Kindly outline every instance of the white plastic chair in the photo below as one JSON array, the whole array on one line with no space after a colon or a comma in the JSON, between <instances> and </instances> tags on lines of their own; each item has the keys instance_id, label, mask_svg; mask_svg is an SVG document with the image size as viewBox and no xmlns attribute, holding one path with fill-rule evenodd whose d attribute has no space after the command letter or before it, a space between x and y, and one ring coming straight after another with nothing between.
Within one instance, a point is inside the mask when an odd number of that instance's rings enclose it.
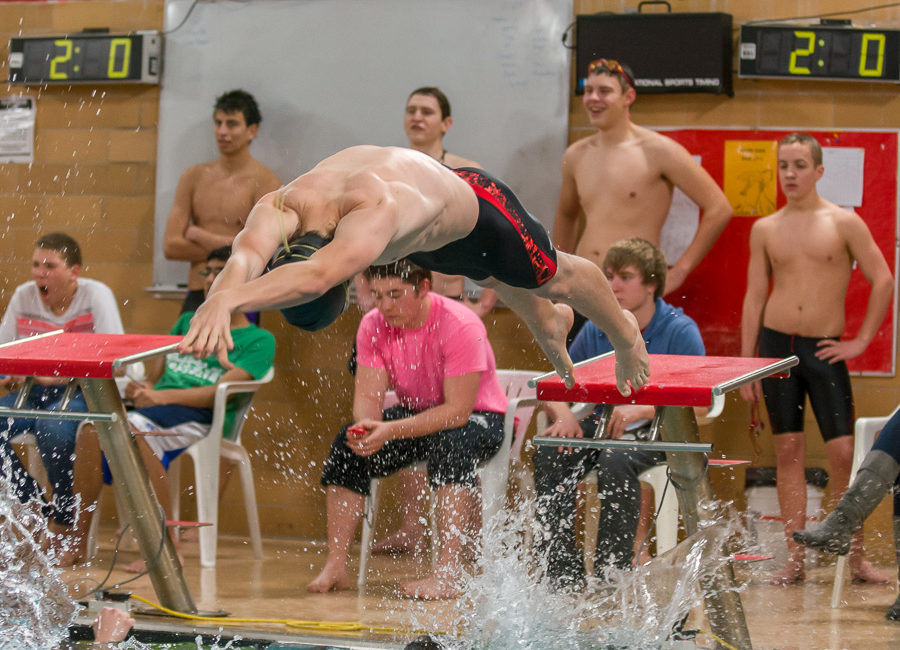
<instances>
[{"instance_id":1,"label":"white plastic chair","mask_svg":"<svg viewBox=\"0 0 900 650\"><path fill-rule=\"evenodd\" d=\"M504 435L501 447L495 455L477 469L482 492L482 522L486 522L505 506L511 449L515 446L519 449L537 403L535 389L528 386L528 380L540 374L538 371L498 369L497 376L508 398L508 402L504 420ZM369 496L366 500L362 528L359 572L357 584L361 590L365 583L374 534L380 479L371 479ZM437 540L435 517L431 517L432 540ZM436 562L438 545L432 541L432 560ZM385 401L386 406L397 399L390 392ZM417 468L425 469L420 463Z\"/></svg>"},{"instance_id":2,"label":"white plastic chair","mask_svg":"<svg viewBox=\"0 0 900 650\"><path fill-rule=\"evenodd\" d=\"M218 523L220 457L237 463L240 477L254 558L258 560L262 558L262 546L252 469L248 454L239 439L254 393L263 385L270 382L275 374L271 367L264 377L258 380L223 382L216 387L213 418L209 433L185 450L182 455L189 455L194 462L195 485L198 521L212 525L200 527L199 533L201 566L205 568L215 567L216 562ZM180 457L169 467L169 477L172 488L172 516L177 521L180 513ZM223 431L225 419L225 406L230 397L239 401L231 431Z\"/></svg>"},{"instance_id":3,"label":"white plastic chair","mask_svg":"<svg viewBox=\"0 0 900 650\"><path fill-rule=\"evenodd\" d=\"M878 434L892 416L900 409L900 405L887 417L877 417L857 418L855 423L854 440L854 450L850 475L848 485L853 483L861 463L872 447ZM838 608L843 587L849 555L838 556L831 600L831 608Z\"/></svg>"}]
</instances>

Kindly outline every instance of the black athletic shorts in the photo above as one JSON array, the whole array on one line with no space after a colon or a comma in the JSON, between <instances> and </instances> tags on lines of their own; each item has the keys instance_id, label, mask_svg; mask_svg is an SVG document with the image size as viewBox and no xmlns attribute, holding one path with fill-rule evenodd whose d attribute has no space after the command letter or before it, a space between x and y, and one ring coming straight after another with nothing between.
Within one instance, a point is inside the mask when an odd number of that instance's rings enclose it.
<instances>
[{"instance_id":1,"label":"black athletic shorts","mask_svg":"<svg viewBox=\"0 0 900 650\"><path fill-rule=\"evenodd\" d=\"M514 194L506 185L481 170L470 168L460 168L451 170L470 185L478 198L479 212L477 223L470 234L437 250L413 253L408 258L421 267L447 274L465 276L477 281L492 277L509 286L533 289L545 283L555 275L557 267L555 250L547 232L537 219L528 213Z\"/></svg>"},{"instance_id":2,"label":"black athletic shorts","mask_svg":"<svg viewBox=\"0 0 900 650\"><path fill-rule=\"evenodd\" d=\"M383 478L415 463L426 461L430 486L435 489L444 485L462 485L473 488L479 486L476 472L477 466L493 457L502 446L504 431L504 413L481 411L474 411L463 426L445 430L419 437L390 440L376 453L367 457L358 456L346 445L347 425L343 427L333 442L329 456L325 462L321 482L323 486L339 486L368 497L372 478ZM382 411L384 422L411 417L417 414L399 404Z\"/></svg>"},{"instance_id":3,"label":"black athletic shorts","mask_svg":"<svg viewBox=\"0 0 900 650\"><path fill-rule=\"evenodd\" d=\"M850 379L846 364L842 362L832 364L815 356L820 341L830 339L794 336L763 327L758 348L760 356L782 358L795 355L799 358L799 365L791 369L790 377L782 379L768 378L762 380L763 393L774 434L803 431L805 399L808 395L818 425L826 442L841 436L853 435L854 407Z\"/></svg>"}]
</instances>

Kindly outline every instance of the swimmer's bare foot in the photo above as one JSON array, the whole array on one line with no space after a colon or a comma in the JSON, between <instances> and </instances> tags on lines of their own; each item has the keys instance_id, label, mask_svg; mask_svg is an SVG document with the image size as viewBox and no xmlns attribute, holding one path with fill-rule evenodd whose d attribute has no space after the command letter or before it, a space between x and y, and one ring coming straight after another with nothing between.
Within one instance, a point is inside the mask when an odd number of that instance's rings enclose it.
<instances>
[{"instance_id":1,"label":"swimmer's bare foot","mask_svg":"<svg viewBox=\"0 0 900 650\"><path fill-rule=\"evenodd\" d=\"M327 563L319 575L311 582L307 584L306 588L308 592L317 593L326 593L332 591L348 590L351 586L351 581L343 563L334 565Z\"/></svg>"},{"instance_id":2,"label":"swimmer's bare foot","mask_svg":"<svg viewBox=\"0 0 900 650\"><path fill-rule=\"evenodd\" d=\"M372 546L372 554L422 554L425 550L425 530L424 526L417 526L414 530L408 530L403 528L399 529Z\"/></svg>"},{"instance_id":3,"label":"swimmer's bare foot","mask_svg":"<svg viewBox=\"0 0 900 650\"><path fill-rule=\"evenodd\" d=\"M851 553L849 560L853 582L875 584L886 584L892 581L890 578L882 573L864 557L861 554L855 555Z\"/></svg>"},{"instance_id":4,"label":"swimmer's bare foot","mask_svg":"<svg viewBox=\"0 0 900 650\"><path fill-rule=\"evenodd\" d=\"M784 568L780 571L775 573L770 577L769 584L777 586L785 586L802 583L805 578L805 568L803 559L799 560L789 559Z\"/></svg>"},{"instance_id":5,"label":"swimmer's bare foot","mask_svg":"<svg viewBox=\"0 0 900 650\"><path fill-rule=\"evenodd\" d=\"M425 600L444 600L457 598L461 595L462 591L459 581L446 570L437 569L432 575L424 579L403 584L399 587L404 597Z\"/></svg>"},{"instance_id":6,"label":"swimmer's bare foot","mask_svg":"<svg viewBox=\"0 0 900 650\"><path fill-rule=\"evenodd\" d=\"M546 327L542 328L541 336L536 338L540 346L568 388L574 387L574 368L566 347L566 338L574 323L574 312L570 306L563 304L554 304L555 314L552 323L545 323Z\"/></svg>"},{"instance_id":7,"label":"swimmer's bare foot","mask_svg":"<svg viewBox=\"0 0 900 650\"><path fill-rule=\"evenodd\" d=\"M636 317L629 311L623 309L623 314L634 326L635 337L630 346L615 350L615 366L618 391L624 396L630 396L633 390L638 390L648 381L650 374L649 359Z\"/></svg>"}]
</instances>

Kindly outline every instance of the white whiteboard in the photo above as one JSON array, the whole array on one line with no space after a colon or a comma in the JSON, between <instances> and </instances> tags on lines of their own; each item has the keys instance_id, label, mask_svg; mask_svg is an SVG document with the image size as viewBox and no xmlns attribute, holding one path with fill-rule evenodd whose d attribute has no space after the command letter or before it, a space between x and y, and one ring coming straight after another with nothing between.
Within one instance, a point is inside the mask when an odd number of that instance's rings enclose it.
<instances>
[{"instance_id":1,"label":"white whiteboard","mask_svg":"<svg viewBox=\"0 0 900 650\"><path fill-rule=\"evenodd\" d=\"M454 123L444 142L447 150L476 161L509 184L527 207L549 229L559 192L561 158L567 142L570 53L561 43L561 35L573 18L572 0L255 0L198 2L183 26L165 37L157 157L154 272L154 285L168 286L186 282L188 264L166 261L162 251L164 228L179 177L188 166L217 157L211 118L215 96L238 87L255 94L264 120L250 151L287 183L332 153L355 144L406 145L401 119L409 91L421 86L438 85L450 98ZM166 32L176 27L187 13L192 0L166 0Z\"/></svg>"}]
</instances>

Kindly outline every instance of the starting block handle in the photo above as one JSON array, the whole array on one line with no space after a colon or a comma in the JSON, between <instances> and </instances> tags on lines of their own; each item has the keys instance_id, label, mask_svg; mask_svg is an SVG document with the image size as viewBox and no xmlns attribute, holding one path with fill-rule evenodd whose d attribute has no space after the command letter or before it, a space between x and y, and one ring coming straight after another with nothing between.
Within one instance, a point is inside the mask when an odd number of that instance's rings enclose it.
<instances>
[{"instance_id":1,"label":"starting block handle","mask_svg":"<svg viewBox=\"0 0 900 650\"><path fill-rule=\"evenodd\" d=\"M32 341L44 338L52 337L64 333L64 329L58 329L36 335L12 340L2 344L0 344L0 348L4 348L17 345L27 341Z\"/></svg>"},{"instance_id":2,"label":"starting block handle","mask_svg":"<svg viewBox=\"0 0 900 650\"><path fill-rule=\"evenodd\" d=\"M774 363L759 369L713 387L713 394L714 398L745 385L764 378L786 371L800 363L798 357L794 355L783 359Z\"/></svg>"},{"instance_id":3,"label":"starting block handle","mask_svg":"<svg viewBox=\"0 0 900 650\"><path fill-rule=\"evenodd\" d=\"M621 440L581 438L564 438L552 436L535 436L532 443L538 446L581 447L601 449L635 449L649 451L670 451L708 453L712 452L712 443L706 443L655 441Z\"/></svg>"},{"instance_id":4,"label":"starting block handle","mask_svg":"<svg viewBox=\"0 0 900 650\"><path fill-rule=\"evenodd\" d=\"M168 345L123 357L114 360L112 364L114 368L119 368L123 366L131 364L168 353L176 349L180 343L176 343Z\"/></svg>"},{"instance_id":5,"label":"starting block handle","mask_svg":"<svg viewBox=\"0 0 900 650\"><path fill-rule=\"evenodd\" d=\"M528 380L528 386L531 388L536 388L539 381L545 379L559 375L555 370L550 372L539 375ZM577 368L594 362L601 359L614 355L615 351L611 351L604 354L589 358L574 364L572 368Z\"/></svg>"}]
</instances>

